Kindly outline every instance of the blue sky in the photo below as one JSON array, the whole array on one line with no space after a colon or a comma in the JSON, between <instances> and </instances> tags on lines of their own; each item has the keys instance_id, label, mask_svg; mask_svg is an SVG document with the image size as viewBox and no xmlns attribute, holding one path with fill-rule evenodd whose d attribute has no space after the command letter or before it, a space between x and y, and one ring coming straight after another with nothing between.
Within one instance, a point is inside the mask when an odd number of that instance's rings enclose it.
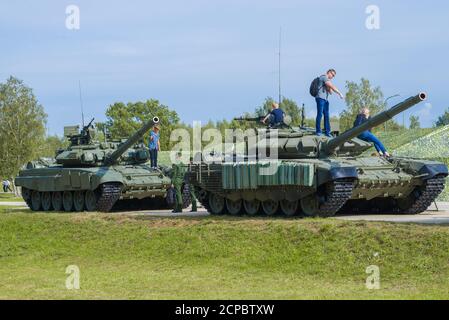
<instances>
[{"instance_id":1,"label":"blue sky","mask_svg":"<svg viewBox=\"0 0 449 320\"><path fill-rule=\"evenodd\" d=\"M277 60L279 27L283 28L282 95L306 104L308 115L315 114L313 98L307 93L310 81L329 67L334 67L338 73L334 83L343 89L345 80L357 81L363 76L380 86L386 96L399 93L403 99L424 89L429 95L428 104L423 103L410 109L406 114L407 120L411 113L419 115L423 125L430 126L439 114L449 106L445 77L449 70L447 59L449 55L449 3L445 1L369 1L351 0L291 1L245 0L141 1L74 1L49 0L8 2L4 0L0 3L0 81L4 81L10 74L18 77L31 87L48 114L48 133L62 135L64 125L80 123L78 80L82 83L83 99L86 118L95 117L97 121L105 120L104 112L109 105L117 101L135 101L154 98L178 111L183 121L190 123L194 120L229 119L246 111L252 111L267 96L277 96ZM66 16L65 9L70 3L80 7L80 30L68 30L65 25ZM368 30L365 26L366 15L365 10L368 5L377 5L380 10L380 30ZM331 113L338 114L344 107L344 102L333 96L331 103Z\"/></svg>"}]
</instances>

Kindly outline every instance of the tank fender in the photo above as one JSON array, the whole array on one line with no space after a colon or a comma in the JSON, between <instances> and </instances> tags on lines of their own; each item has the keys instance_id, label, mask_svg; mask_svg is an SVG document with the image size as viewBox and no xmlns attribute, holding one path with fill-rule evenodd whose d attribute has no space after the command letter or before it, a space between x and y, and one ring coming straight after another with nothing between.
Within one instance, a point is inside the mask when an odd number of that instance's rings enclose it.
<instances>
[{"instance_id":1,"label":"tank fender","mask_svg":"<svg viewBox=\"0 0 449 320\"><path fill-rule=\"evenodd\" d=\"M428 174L422 179L426 180L434 177L438 175L448 176L448 169L446 165L441 163L437 163L433 164L423 164L419 171L418 170L419 175Z\"/></svg>"},{"instance_id":2,"label":"tank fender","mask_svg":"<svg viewBox=\"0 0 449 320\"><path fill-rule=\"evenodd\" d=\"M395 158L394 161L402 168L412 174L416 175L421 176L420 179L425 180L430 179L438 175L448 176L448 170L447 166L443 163L434 161L426 160L413 160L401 158Z\"/></svg>"},{"instance_id":3,"label":"tank fender","mask_svg":"<svg viewBox=\"0 0 449 320\"><path fill-rule=\"evenodd\" d=\"M112 182L116 182L121 183L125 185L124 181L123 180L123 176L119 173L114 171L107 168L104 173L101 174L100 172L91 176L91 187L92 189L96 189L100 184Z\"/></svg>"},{"instance_id":4,"label":"tank fender","mask_svg":"<svg viewBox=\"0 0 449 320\"><path fill-rule=\"evenodd\" d=\"M355 167L347 166L331 166L330 168L320 167L317 168L317 181L318 185L320 185L333 180L342 179L348 178L357 179L358 177L357 169Z\"/></svg>"}]
</instances>

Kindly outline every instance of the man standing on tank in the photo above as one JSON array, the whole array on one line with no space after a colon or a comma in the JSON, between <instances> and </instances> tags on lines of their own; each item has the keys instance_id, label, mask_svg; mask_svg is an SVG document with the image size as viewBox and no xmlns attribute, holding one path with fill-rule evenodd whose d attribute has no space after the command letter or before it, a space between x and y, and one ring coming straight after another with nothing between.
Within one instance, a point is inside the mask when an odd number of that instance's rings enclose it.
<instances>
[{"instance_id":1,"label":"man standing on tank","mask_svg":"<svg viewBox=\"0 0 449 320\"><path fill-rule=\"evenodd\" d=\"M160 151L160 142L159 138L160 138L159 130L159 126L155 125L150 133L149 147L150 157L151 167L154 169L158 168L157 167L157 163L158 151Z\"/></svg>"},{"instance_id":2,"label":"man standing on tank","mask_svg":"<svg viewBox=\"0 0 449 320\"><path fill-rule=\"evenodd\" d=\"M344 97L341 92L333 85L331 81L336 75L336 71L333 69L329 69L325 75L321 75L318 79L318 93L315 98L317 105L316 128L316 135L320 136L322 134L321 125L321 120L324 114L324 132L327 137L331 137L330 119L329 114L329 103L328 99L329 95L335 92L342 100Z\"/></svg>"}]
</instances>

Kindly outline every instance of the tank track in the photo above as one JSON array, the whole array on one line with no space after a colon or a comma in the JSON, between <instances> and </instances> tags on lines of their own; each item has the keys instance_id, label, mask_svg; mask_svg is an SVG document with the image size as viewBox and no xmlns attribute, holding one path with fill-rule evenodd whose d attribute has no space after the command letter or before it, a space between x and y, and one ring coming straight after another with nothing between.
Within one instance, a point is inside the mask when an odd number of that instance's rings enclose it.
<instances>
[{"instance_id":1,"label":"tank track","mask_svg":"<svg viewBox=\"0 0 449 320\"><path fill-rule=\"evenodd\" d=\"M410 208L403 210L399 209L400 213L409 214L417 214L425 211L435 200L438 196L443 190L445 186L445 177L436 177L427 180L425 184L419 189L415 190L412 194L416 196L414 202Z\"/></svg>"},{"instance_id":2,"label":"tank track","mask_svg":"<svg viewBox=\"0 0 449 320\"><path fill-rule=\"evenodd\" d=\"M353 184L354 184L352 180L335 180L328 184L326 190L326 198L325 202L320 205L317 215L321 217L327 217L335 215L351 197L353 189Z\"/></svg>"},{"instance_id":3,"label":"tank track","mask_svg":"<svg viewBox=\"0 0 449 320\"><path fill-rule=\"evenodd\" d=\"M97 210L101 212L109 212L120 197L121 193L121 185L119 184L107 183L101 185L101 193L99 198L97 202Z\"/></svg>"}]
</instances>

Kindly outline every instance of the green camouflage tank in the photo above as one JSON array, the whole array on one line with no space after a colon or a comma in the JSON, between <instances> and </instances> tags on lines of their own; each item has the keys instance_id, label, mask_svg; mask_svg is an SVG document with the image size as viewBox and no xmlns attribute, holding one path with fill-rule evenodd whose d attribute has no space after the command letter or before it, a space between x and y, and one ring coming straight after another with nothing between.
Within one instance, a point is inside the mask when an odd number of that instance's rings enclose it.
<instances>
[{"instance_id":1,"label":"green camouflage tank","mask_svg":"<svg viewBox=\"0 0 449 320\"><path fill-rule=\"evenodd\" d=\"M203 162L190 165L189 172L189 181L196 187L200 202L213 214L228 213L234 215L241 214L254 215L260 213L271 216L280 213L289 216L300 214L308 216L332 216L340 211L353 213L376 212L415 214L425 211L444 188L445 178L448 174L447 166L439 162L400 157L362 156L364 152L373 146L369 143L357 138L360 133L383 123L426 98L426 94L420 93L373 117L361 125L334 137L316 136L313 129L304 127L294 128L284 125L279 128L272 128L262 133L258 133L258 142L254 144L245 143L248 150L265 146L273 139L277 139L278 156L276 160L263 160L258 157L247 157L240 161L231 161L219 163L207 163ZM271 165L277 168L274 173L267 175L261 172ZM241 120L259 120L254 118Z\"/></svg>"},{"instance_id":2,"label":"green camouflage tank","mask_svg":"<svg viewBox=\"0 0 449 320\"><path fill-rule=\"evenodd\" d=\"M166 169L162 167L154 169L147 165L149 154L148 150L144 144L138 142L143 136L160 119L156 117L147 122L127 140L121 141L109 141L101 142L96 139L96 131L91 122L79 132L78 126L66 127L64 131L70 142L70 146L66 149L59 151L55 159L56 163L37 161L29 163L26 168L19 173L15 180L16 185L22 187L22 197L32 210L57 211L110 211L117 202L123 204L123 209L152 208L167 208L172 205L172 201L166 201L167 192L171 187L171 180ZM189 206L188 189L184 194L184 206ZM133 204L139 203L138 208Z\"/></svg>"}]
</instances>

